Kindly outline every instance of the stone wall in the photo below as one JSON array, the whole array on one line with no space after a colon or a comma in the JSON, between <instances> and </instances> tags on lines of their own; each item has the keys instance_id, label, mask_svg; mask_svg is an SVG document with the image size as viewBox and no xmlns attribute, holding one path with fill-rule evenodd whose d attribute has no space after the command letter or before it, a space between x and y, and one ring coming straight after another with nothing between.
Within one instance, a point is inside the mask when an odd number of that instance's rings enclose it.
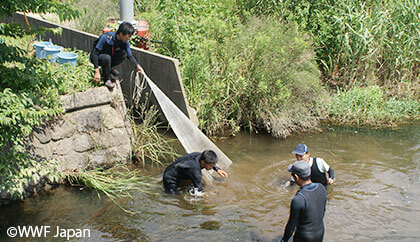
<instances>
[{"instance_id":1,"label":"stone wall","mask_svg":"<svg viewBox=\"0 0 420 242\"><path fill-rule=\"evenodd\" d=\"M133 135L131 124L126 118L126 110L119 84L112 92L105 87L92 88L84 92L63 96L61 97L66 113L59 118L41 127L35 129L33 133L28 139L27 144L28 151L31 156L36 159L56 160L60 163L59 171L72 171L77 169L81 170L99 167L111 167L117 162L128 162L131 154L131 146Z\"/></svg>"},{"instance_id":2,"label":"stone wall","mask_svg":"<svg viewBox=\"0 0 420 242\"><path fill-rule=\"evenodd\" d=\"M54 119L40 127L36 127L32 133L25 141L26 150L31 158L37 161L58 162L60 172L67 172L80 171L92 169L99 167L109 168L118 163L125 163L130 162L132 147L132 143L134 140L131 122L126 115L128 115L120 85L118 83L112 92L105 87L99 87L90 89L84 92L75 93L70 95L60 96L65 112L61 117ZM47 183L47 179L41 178L37 183L31 178L26 186L24 196L30 196L41 190L50 190L54 184ZM7 204L14 200L5 189L0 192L0 206Z\"/></svg>"}]
</instances>

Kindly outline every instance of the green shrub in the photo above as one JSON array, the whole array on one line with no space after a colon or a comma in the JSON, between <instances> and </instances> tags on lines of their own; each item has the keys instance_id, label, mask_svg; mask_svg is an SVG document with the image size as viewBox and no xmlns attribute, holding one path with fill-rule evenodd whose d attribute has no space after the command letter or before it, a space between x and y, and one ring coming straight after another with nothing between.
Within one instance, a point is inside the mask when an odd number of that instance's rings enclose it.
<instances>
[{"instance_id":1,"label":"green shrub","mask_svg":"<svg viewBox=\"0 0 420 242\"><path fill-rule=\"evenodd\" d=\"M351 125L394 126L410 119L418 118L420 114L420 101L406 98L398 100L395 98L385 98L383 90L377 86L372 86L368 87L355 87L348 91L338 91L337 94L331 97L330 108L329 107L330 122L341 125Z\"/></svg>"},{"instance_id":2,"label":"green shrub","mask_svg":"<svg viewBox=\"0 0 420 242\"><path fill-rule=\"evenodd\" d=\"M190 54L189 59L183 66L183 79L188 91L190 102L196 109L200 122L200 126L211 135L222 133L235 134L241 127L256 131L263 129L267 130L275 136L282 137L288 136L292 131L300 131L316 127L316 116L322 115L316 107L317 101L321 101L323 91L319 81L319 73L314 62L312 49L306 38L299 33L294 26L282 26L277 22L267 19L258 19L254 18L244 25L237 26L235 36L226 40L222 43L210 40L202 40L202 46Z\"/></svg>"},{"instance_id":3,"label":"green shrub","mask_svg":"<svg viewBox=\"0 0 420 242\"><path fill-rule=\"evenodd\" d=\"M79 30L98 35L102 34L102 31L105 26L106 21L110 18L119 18L119 6L118 1L108 0L91 0L87 1L83 0L74 0L73 6L79 9L82 14L77 18L73 20L69 21L63 23L64 25L72 27Z\"/></svg>"},{"instance_id":4,"label":"green shrub","mask_svg":"<svg viewBox=\"0 0 420 242\"><path fill-rule=\"evenodd\" d=\"M269 18L258 19L254 18L240 20L235 2L227 1L159 1L148 11L140 14L149 21L154 38L162 40L164 44L155 46L154 51L180 59L182 78L190 105L196 108L200 127L209 135L227 135L234 134L242 128L255 131L264 129L276 136L285 137L293 131L305 130L315 127L317 116L322 115L317 103L322 103L323 91L319 81L319 76L310 42L292 25L284 25Z\"/></svg>"}]
</instances>

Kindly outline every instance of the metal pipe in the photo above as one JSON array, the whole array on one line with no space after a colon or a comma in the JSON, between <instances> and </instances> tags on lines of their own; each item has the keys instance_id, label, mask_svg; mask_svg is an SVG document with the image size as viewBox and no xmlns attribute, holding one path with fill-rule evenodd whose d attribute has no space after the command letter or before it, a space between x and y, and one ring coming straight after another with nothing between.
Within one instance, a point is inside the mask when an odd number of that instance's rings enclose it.
<instances>
[{"instance_id":1,"label":"metal pipe","mask_svg":"<svg viewBox=\"0 0 420 242\"><path fill-rule=\"evenodd\" d=\"M125 22L129 22L133 24L135 24L134 17L134 4L133 0L120 0L120 21Z\"/></svg>"}]
</instances>

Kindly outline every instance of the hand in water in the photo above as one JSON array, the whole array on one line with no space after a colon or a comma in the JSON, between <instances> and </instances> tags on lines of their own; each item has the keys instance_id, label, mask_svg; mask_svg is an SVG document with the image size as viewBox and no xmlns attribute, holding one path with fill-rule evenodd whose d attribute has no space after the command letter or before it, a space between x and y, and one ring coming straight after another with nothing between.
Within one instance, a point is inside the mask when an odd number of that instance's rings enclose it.
<instances>
[{"instance_id":1,"label":"hand in water","mask_svg":"<svg viewBox=\"0 0 420 242\"><path fill-rule=\"evenodd\" d=\"M228 176L228 174L224 171L220 169L216 172L222 177L225 178L229 177Z\"/></svg>"},{"instance_id":2,"label":"hand in water","mask_svg":"<svg viewBox=\"0 0 420 242\"><path fill-rule=\"evenodd\" d=\"M189 194L192 196L199 197L203 198L201 197L204 197L204 192L200 191L198 191L198 188L191 188L189 191Z\"/></svg>"}]
</instances>

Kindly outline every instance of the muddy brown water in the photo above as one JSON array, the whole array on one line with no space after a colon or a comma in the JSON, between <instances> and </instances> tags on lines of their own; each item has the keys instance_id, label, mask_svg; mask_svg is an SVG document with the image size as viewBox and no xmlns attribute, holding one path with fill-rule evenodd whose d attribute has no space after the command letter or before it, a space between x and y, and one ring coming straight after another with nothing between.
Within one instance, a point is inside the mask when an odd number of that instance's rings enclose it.
<instances>
[{"instance_id":1,"label":"muddy brown water","mask_svg":"<svg viewBox=\"0 0 420 242\"><path fill-rule=\"evenodd\" d=\"M156 187L156 192L152 194L134 194L132 198L118 200L123 206L137 214L127 214L103 196L100 200L95 192L75 188L61 187L43 195L27 199L23 202L0 207L0 241L18 241L7 236L6 229L12 226L51 226L52 233L45 238L24 238L19 241L61 241L65 239L52 238L56 227L72 229L89 229L91 238L76 238L80 241L270 241L282 234L288 218L290 202L298 187L287 187L286 183L290 176L285 169L294 159L291 151L297 143L304 142L308 145L312 156L324 158L336 172L336 183L328 188L328 199L325 220L325 241L420 241L420 125L412 125L396 130L368 130L328 128L322 133L301 135L283 140L264 135L242 133L235 137L218 141L217 145L235 162L227 171L230 177L225 181L217 180L214 186L205 188L211 195L204 199L194 199L185 193L175 197L167 196L162 193L160 180L164 168L153 168L151 181Z\"/></svg>"}]
</instances>

